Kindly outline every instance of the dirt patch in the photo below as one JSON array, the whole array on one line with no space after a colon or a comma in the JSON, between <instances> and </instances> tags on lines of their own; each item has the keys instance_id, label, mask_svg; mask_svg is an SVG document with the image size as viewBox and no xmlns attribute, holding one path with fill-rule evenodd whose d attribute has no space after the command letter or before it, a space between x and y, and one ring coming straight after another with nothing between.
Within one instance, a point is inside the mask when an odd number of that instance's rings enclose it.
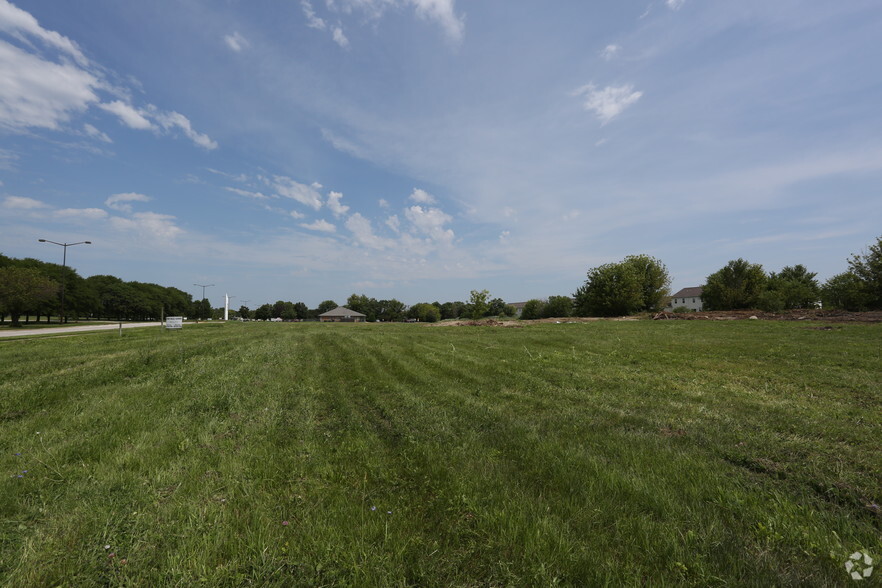
<instances>
[{"instance_id":1,"label":"dirt patch","mask_svg":"<svg viewBox=\"0 0 882 588\"><path fill-rule=\"evenodd\" d=\"M791 310L774 313L752 310L724 311L709 311L682 313L661 312L652 317L656 320L751 320L754 316L756 320L773 320L796 321L805 320L829 322L847 322L882 323L882 311L862 312L853 312L837 310L806 309L804 310Z\"/></svg>"}]
</instances>

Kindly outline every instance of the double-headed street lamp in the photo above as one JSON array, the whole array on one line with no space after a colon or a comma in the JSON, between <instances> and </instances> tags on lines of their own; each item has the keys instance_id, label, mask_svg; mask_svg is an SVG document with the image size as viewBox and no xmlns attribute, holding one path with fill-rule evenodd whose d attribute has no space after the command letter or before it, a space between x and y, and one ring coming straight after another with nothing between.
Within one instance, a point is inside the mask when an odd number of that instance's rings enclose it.
<instances>
[{"instance_id":1,"label":"double-headed street lamp","mask_svg":"<svg viewBox=\"0 0 882 588\"><path fill-rule=\"evenodd\" d=\"M192 285L202 287L203 291L202 289L203 296L202 299L205 299L205 289L208 287L216 286L213 284L206 285L196 284L195 283Z\"/></svg>"},{"instance_id":2,"label":"double-headed street lamp","mask_svg":"<svg viewBox=\"0 0 882 588\"><path fill-rule=\"evenodd\" d=\"M55 244L63 247L64 251L63 260L61 286L61 315L60 322L65 324L66 320L64 309L65 303L65 284L66 262L66 253L67 247L82 244L91 244L91 241L87 241L72 243L59 243L54 241L43 239L39 239L38 242Z\"/></svg>"}]
</instances>

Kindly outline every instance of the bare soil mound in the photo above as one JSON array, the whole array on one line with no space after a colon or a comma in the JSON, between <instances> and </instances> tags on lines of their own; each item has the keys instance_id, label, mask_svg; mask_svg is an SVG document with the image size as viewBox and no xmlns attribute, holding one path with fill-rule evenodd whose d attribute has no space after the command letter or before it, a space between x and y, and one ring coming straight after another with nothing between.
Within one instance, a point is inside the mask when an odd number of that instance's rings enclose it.
<instances>
[{"instance_id":1,"label":"bare soil mound","mask_svg":"<svg viewBox=\"0 0 882 588\"><path fill-rule=\"evenodd\" d=\"M878 323L882 322L882 311L860 312L853 312L838 310L809 309L791 310L774 313L755 310L721 311L708 311L681 313L661 312L652 317L656 320L744 320L754 318L762 320L783 320L787 321L808 320L830 322L851 322Z\"/></svg>"}]
</instances>

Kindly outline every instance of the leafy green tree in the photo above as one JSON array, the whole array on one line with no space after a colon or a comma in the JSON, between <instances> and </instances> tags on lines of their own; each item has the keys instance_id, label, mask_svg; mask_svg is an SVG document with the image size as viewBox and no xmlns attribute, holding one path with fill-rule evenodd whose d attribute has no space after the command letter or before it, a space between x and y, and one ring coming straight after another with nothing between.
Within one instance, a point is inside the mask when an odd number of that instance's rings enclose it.
<instances>
[{"instance_id":1,"label":"leafy green tree","mask_svg":"<svg viewBox=\"0 0 882 588\"><path fill-rule=\"evenodd\" d=\"M760 295L759 307L764 310L774 311L784 309L813 308L820 298L820 286L815 278L817 274L809 272L802 264L784 267L779 273L771 273L768 280L767 291Z\"/></svg>"},{"instance_id":2,"label":"leafy green tree","mask_svg":"<svg viewBox=\"0 0 882 588\"><path fill-rule=\"evenodd\" d=\"M428 303L419 303L412 306L408 311L408 317L423 322L433 323L440 320L440 311L434 304Z\"/></svg>"},{"instance_id":3,"label":"leafy green tree","mask_svg":"<svg viewBox=\"0 0 882 588\"><path fill-rule=\"evenodd\" d=\"M471 290L470 295L469 306L470 312L469 316L474 320L480 319L486 315L489 308L489 304L488 300L490 295L489 291L485 289L480 291L476 290Z\"/></svg>"},{"instance_id":4,"label":"leafy green tree","mask_svg":"<svg viewBox=\"0 0 882 588\"><path fill-rule=\"evenodd\" d=\"M320 303L316 309L316 316L317 316L334 309L340 306L332 300L325 300Z\"/></svg>"},{"instance_id":5,"label":"leafy green tree","mask_svg":"<svg viewBox=\"0 0 882 588\"><path fill-rule=\"evenodd\" d=\"M377 316L378 320L386 322L399 322L404 320L406 316L406 305L402 302L395 299L383 300L378 301Z\"/></svg>"},{"instance_id":6,"label":"leafy green tree","mask_svg":"<svg viewBox=\"0 0 882 588\"><path fill-rule=\"evenodd\" d=\"M200 301L193 302L193 317L199 320L206 320L212 317L212 308L209 299L205 298ZM129 318L133 315L139 314L139 310L131 314Z\"/></svg>"},{"instance_id":7,"label":"leafy green tree","mask_svg":"<svg viewBox=\"0 0 882 588\"><path fill-rule=\"evenodd\" d=\"M543 317L545 304L544 302L538 299L531 299L526 302L522 310L520 317L523 320L535 320Z\"/></svg>"},{"instance_id":8,"label":"leafy green tree","mask_svg":"<svg viewBox=\"0 0 882 588\"><path fill-rule=\"evenodd\" d=\"M238 314L240 318L245 319L250 319L251 317L251 311L247 306L243 305L241 305L238 311Z\"/></svg>"},{"instance_id":9,"label":"leafy green tree","mask_svg":"<svg viewBox=\"0 0 882 588\"><path fill-rule=\"evenodd\" d=\"M848 261L850 272L860 279L866 302L866 308L873 310L882 309L882 236L880 236L875 243L871 245L861 254L853 254Z\"/></svg>"},{"instance_id":10,"label":"leafy green tree","mask_svg":"<svg viewBox=\"0 0 882 588\"><path fill-rule=\"evenodd\" d=\"M821 300L825 308L834 308L852 311L864 311L870 308L870 297L867 291L865 283L859 276L850 271L838 274L828 279L821 289Z\"/></svg>"},{"instance_id":11,"label":"leafy green tree","mask_svg":"<svg viewBox=\"0 0 882 588\"><path fill-rule=\"evenodd\" d=\"M506 304L504 300L498 297L489 301L488 306L486 313L486 316L503 316L505 312Z\"/></svg>"},{"instance_id":12,"label":"leafy green tree","mask_svg":"<svg viewBox=\"0 0 882 588\"><path fill-rule=\"evenodd\" d=\"M461 301L457 301L453 302L446 302L440 305L441 315L441 320L456 319L462 315L462 311L465 305L465 303Z\"/></svg>"},{"instance_id":13,"label":"leafy green tree","mask_svg":"<svg viewBox=\"0 0 882 588\"><path fill-rule=\"evenodd\" d=\"M59 290L59 285L53 280L48 278L39 271L31 268L13 267L2 267L0 271L0 307L4 315L8 313L11 317L12 327L21 327L20 319L21 315L32 311L46 301L53 300Z\"/></svg>"},{"instance_id":14,"label":"leafy green tree","mask_svg":"<svg viewBox=\"0 0 882 588\"><path fill-rule=\"evenodd\" d=\"M641 304L638 312L662 310L670 294L670 277L666 267L660 260L644 254L627 256L622 262L632 267L637 276L641 291Z\"/></svg>"},{"instance_id":15,"label":"leafy green tree","mask_svg":"<svg viewBox=\"0 0 882 588\"><path fill-rule=\"evenodd\" d=\"M768 279L761 265L757 264L752 264L742 258L731 261L725 266L708 277L703 288L702 299L705 310L730 310L756 308L762 294L766 290Z\"/></svg>"},{"instance_id":16,"label":"leafy green tree","mask_svg":"<svg viewBox=\"0 0 882 588\"><path fill-rule=\"evenodd\" d=\"M296 318L300 320L304 320L309 318L309 310L305 303L301 302L294 303L294 310L296 313Z\"/></svg>"},{"instance_id":17,"label":"leafy green tree","mask_svg":"<svg viewBox=\"0 0 882 588\"><path fill-rule=\"evenodd\" d=\"M639 276L636 269L632 265L624 263L609 263L589 270L587 279L585 284L577 290L574 296L576 312L577 316L617 316L631 314L640 311L643 301L643 293Z\"/></svg>"},{"instance_id":18,"label":"leafy green tree","mask_svg":"<svg viewBox=\"0 0 882 588\"><path fill-rule=\"evenodd\" d=\"M550 318L567 317L571 316L573 309L573 301L571 297L567 296L550 296L542 309L543 318Z\"/></svg>"},{"instance_id":19,"label":"leafy green tree","mask_svg":"<svg viewBox=\"0 0 882 588\"><path fill-rule=\"evenodd\" d=\"M650 256L641 254L626 257L622 262L605 264L589 270L585 284L575 292L573 304L577 316L616 316L657 310L663 307L669 294L670 279L666 268L662 262Z\"/></svg>"},{"instance_id":20,"label":"leafy green tree","mask_svg":"<svg viewBox=\"0 0 882 588\"><path fill-rule=\"evenodd\" d=\"M254 312L254 319L264 321L269 320L272 316L272 305L267 303L257 308Z\"/></svg>"},{"instance_id":21,"label":"leafy green tree","mask_svg":"<svg viewBox=\"0 0 882 588\"><path fill-rule=\"evenodd\" d=\"M366 321L373 322L377 320L378 308L378 302L375 298L370 298L363 294L359 295L353 294L347 299L346 308L366 315Z\"/></svg>"}]
</instances>

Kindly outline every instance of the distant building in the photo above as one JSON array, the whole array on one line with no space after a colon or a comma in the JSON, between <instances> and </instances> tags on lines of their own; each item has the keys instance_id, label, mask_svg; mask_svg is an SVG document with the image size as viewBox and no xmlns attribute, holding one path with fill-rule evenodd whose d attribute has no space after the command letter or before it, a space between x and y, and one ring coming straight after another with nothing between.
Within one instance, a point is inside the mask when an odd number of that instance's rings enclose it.
<instances>
[{"instance_id":1,"label":"distant building","mask_svg":"<svg viewBox=\"0 0 882 588\"><path fill-rule=\"evenodd\" d=\"M703 311L703 306L701 296L703 291L702 287L688 287L682 289L673 295L666 308L669 311L679 307L685 307L693 311Z\"/></svg>"},{"instance_id":2,"label":"distant building","mask_svg":"<svg viewBox=\"0 0 882 588\"><path fill-rule=\"evenodd\" d=\"M319 315L320 322L364 322L366 319L366 315L349 309L344 307L338 306L339 307Z\"/></svg>"},{"instance_id":3,"label":"distant building","mask_svg":"<svg viewBox=\"0 0 882 588\"><path fill-rule=\"evenodd\" d=\"M518 317L520 316L526 303L527 302L517 302L513 303L508 303L508 305L514 307L515 311L515 316Z\"/></svg>"}]
</instances>

